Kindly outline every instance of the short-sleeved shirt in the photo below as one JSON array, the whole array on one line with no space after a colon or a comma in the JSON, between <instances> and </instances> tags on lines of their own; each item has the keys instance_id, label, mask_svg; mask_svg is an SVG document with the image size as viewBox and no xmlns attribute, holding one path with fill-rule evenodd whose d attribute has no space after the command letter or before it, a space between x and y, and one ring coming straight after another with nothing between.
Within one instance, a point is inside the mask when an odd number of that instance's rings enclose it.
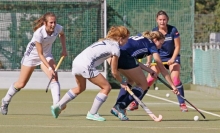
<instances>
[{"instance_id":1,"label":"short-sleeved shirt","mask_svg":"<svg viewBox=\"0 0 220 133\"><path fill-rule=\"evenodd\" d=\"M179 37L180 35L176 27L169 25L167 25L167 30L168 28L167 34L165 36L165 40L163 44L162 45L161 49L158 50L159 53L162 60L164 57L164 59L168 59L172 57L175 49L175 46L174 39ZM156 31L160 30L158 28L158 27L156 27L151 30ZM178 56L180 56L179 54Z\"/></svg>"},{"instance_id":2,"label":"short-sleeved shirt","mask_svg":"<svg viewBox=\"0 0 220 133\"><path fill-rule=\"evenodd\" d=\"M45 26L45 25L42 26L35 31L31 40L28 44L26 48L26 52L25 50L24 56L32 58L39 58L39 57L35 44L35 42L37 42L41 44L42 44L43 52L43 54L46 58L46 56L51 55L52 45L55 40L59 34L62 30L62 26L58 24L56 24L54 31L52 34L52 35L49 36L46 31Z\"/></svg>"},{"instance_id":3,"label":"short-sleeved shirt","mask_svg":"<svg viewBox=\"0 0 220 133\"><path fill-rule=\"evenodd\" d=\"M136 59L141 59L145 57L154 53L158 53L156 46L151 40L146 38L142 36L131 36L128 40L128 41L125 45L120 47L121 55L119 58L118 64L118 68L121 69L130 69L135 68L139 66L138 61L137 63Z\"/></svg>"},{"instance_id":4,"label":"short-sleeved shirt","mask_svg":"<svg viewBox=\"0 0 220 133\"><path fill-rule=\"evenodd\" d=\"M108 39L104 39L106 40L96 42L91 45L84 50L74 59L73 64L76 63L76 64L80 62L80 65L88 69L90 68L94 68L98 66L104 62L107 59L112 56L120 56L120 50L118 42Z\"/></svg>"},{"instance_id":5,"label":"short-sleeved shirt","mask_svg":"<svg viewBox=\"0 0 220 133\"><path fill-rule=\"evenodd\" d=\"M128 41L124 46L120 47L121 50L125 50L128 53L133 57L137 59L141 59L147 56L152 54L153 53L158 53L158 49L157 49L155 44L149 39L142 36L131 36L128 40Z\"/></svg>"}]
</instances>

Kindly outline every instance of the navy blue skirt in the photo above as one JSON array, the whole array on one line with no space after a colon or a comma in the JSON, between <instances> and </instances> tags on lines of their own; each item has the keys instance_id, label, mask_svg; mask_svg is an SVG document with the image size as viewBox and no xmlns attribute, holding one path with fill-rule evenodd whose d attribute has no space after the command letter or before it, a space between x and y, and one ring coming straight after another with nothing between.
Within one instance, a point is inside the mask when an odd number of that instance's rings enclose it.
<instances>
[{"instance_id":1,"label":"navy blue skirt","mask_svg":"<svg viewBox=\"0 0 220 133\"><path fill-rule=\"evenodd\" d=\"M120 56L118 62L118 69L130 69L138 67L139 65L135 58L130 55L130 54L123 50L120 50Z\"/></svg>"}]
</instances>

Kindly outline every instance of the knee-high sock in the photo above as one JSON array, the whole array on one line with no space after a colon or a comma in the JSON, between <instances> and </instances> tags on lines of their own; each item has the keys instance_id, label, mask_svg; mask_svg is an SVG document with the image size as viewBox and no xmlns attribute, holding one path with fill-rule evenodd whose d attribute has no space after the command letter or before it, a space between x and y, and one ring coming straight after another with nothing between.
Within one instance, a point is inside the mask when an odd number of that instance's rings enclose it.
<instances>
[{"instance_id":1,"label":"knee-high sock","mask_svg":"<svg viewBox=\"0 0 220 133\"><path fill-rule=\"evenodd\" d=\"M184 89L182 83L180 81L180 84L176 86L176 87L181 95L184 97ZM177 96L178 100L180 104L185 103L184 99L178 95Z\"/></svg>"},{"instance_id":2,"label":"knee-high sock","mask_svg":"<svg viewBox=\"0 0 220 133\"><path fill-rule=\"evenodd\" d=\"M148 91L150 87L148 87L139 98L141 100L142 100L144 96L145 96ZM135 99L135 102L138 106L138 103Z\"/></svg>"},{"instance_id":3,"label":"knee-high sock","mask_svg":"<svg viewBox=\"0 0 220 133\"><path fill-rule=\"evenodd\" d=\"M66 91L66 93L57 104L59 104L61 110L68 102L69 102L77 97L78 96L74 93L73 92L71 88L67 93Z\"/></svg>"},{"instance_id":4,"label":"knee-high sock","mask_svg":"<svg viewBox=\"0 0 220 133\"><path fill-rule=\"evenodd\" d=\"M3 101L7 102L8 104L10 102L12 98L16 93L20 91L20 90L15 88L13 83L9 88L4 98L3 97Z\"/></svg>"},{"instance_id":5,"label":"knee-high sock","mask_svg":"<svg viewBox=\"0 0 220 133\"><path fill-rule=\"evenodd\" d=\"M51 82L50 86L51 90L51 93L53 101L53 105L54 105L59 102L60 98L60 86L59 82L55 81L56 82Z\"/></svg>"},{"instance_id":6,"label":"knee-high sock","mask_svg":"<svg viewBox=\"0 0 220 133\"><path fill-rule=\"evenodd\" d=\"M121 88L118 95L117 101L116 101L115 105L120 102L122 102L123 99L127 96L128 92L123 88ZM131 88L133 87L129 84L127 85Z\"/></svg>"},{"instance_id":7,"label":"knee-high sock","mask_svg":"<svg viewBox=\"0 0 220 133\"><path fill-rule=\"evenodd\" d=\"M95 98L92 106L89 112L92 114L96 114L101 106L106 100L107 99L107 95L106 95L102 93L98 93Z\"/></svg>"},{"instance_id":8,"label":"knee-high sock","mask_svg":"<svg viewBox=\"0 0 220 133\"><path fill-rule=\"evenodd\" d=\"M124 99L123 98L122 102L119 103L120 108L125 109L133 100L134 102L134 98L128 93ZM142 89L138 87L134 87L132 90L133 93L138 97L139 97L143 94L143 90Z\"/></svg>"}]
</instances>

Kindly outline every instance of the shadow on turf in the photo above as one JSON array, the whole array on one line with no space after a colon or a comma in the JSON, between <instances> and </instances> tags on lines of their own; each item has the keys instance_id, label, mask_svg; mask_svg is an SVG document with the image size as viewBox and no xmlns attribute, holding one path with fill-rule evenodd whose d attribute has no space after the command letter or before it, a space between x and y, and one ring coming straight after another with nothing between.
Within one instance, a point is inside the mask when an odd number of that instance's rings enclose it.
<instances>
[{"instance_id":1,"label":"shadow on turf","mask_svg":"<svg viewBox=\"0 0 220 133\"><path fill-rule=\"evenodd\" d=\"M135 117L133 116L140 117L146 117L146 119L142 120L144 119L139 120L135 119L129 119L129 121L154 121L147 115L128 115L129 118L129 116L131 117ZM53 116L49 114L9 114L6 116L20 116L18 115L25 116ZM62 118L69 117L86 117L86 114L62 114L58 117L64 117ZM163 119L162 122L165 121L194 121L191 119ZM201 119L198 121L220 121L220 119ZM116 118L116 117L110 114L108 115L102 115L103 117L108 116L106 117L111 116L114 118Z\"/></svg>"},{"instance_id":2,"label":"shadow on turf","mask_svg":"<svg viewBox=\"0 0 220 133\"><path fill-rule=\"evenodd\" d=\"M128 117L130 118L129 121L154 121L147 115L129 115ZM179 122L184 121L195 121L191 119L164 119L161 121L181 121ZM84 114L75 114L73 115L63 115L59 117L78 117L87 116ZM134 117L135 116L140 117L138 116L142 117L142 116L147 118L145 119L136 120L138 119L132 119L129 117ZM205 119L201 119L198 121L220 121L220 119L209 119L211 120ZM110 114L111 115L102 115L100 116L106 117L111 116L117 120L117 117L114 116Z\"/></svg>"}]
</instances>

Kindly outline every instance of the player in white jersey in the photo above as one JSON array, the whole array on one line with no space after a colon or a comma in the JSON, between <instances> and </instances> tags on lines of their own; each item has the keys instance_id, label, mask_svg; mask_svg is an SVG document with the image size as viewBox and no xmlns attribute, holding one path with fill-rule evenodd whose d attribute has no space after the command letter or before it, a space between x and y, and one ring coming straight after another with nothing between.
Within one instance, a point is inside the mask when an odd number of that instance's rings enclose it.
<instances>
[{"instance_id":1,"label":"player in white jersey","mask_svg":"<svg viewBox=\"0 0 220 133\"><path fill-rule=\"evenodd\" d=\"M91 78L96 77L99 73L100 72L96 70L96 67L103 63L106 59L112 56L116 56L119 57L120 55L120 49L117 41L115 41L108 39L104 39L106 40L96 42L91 45L88 47L75 58L72 64L72 74L75 75L81 75L85 78Z\"/></svg>"},{"instance_id":2,"label":"player in white jersey","mask_svg":"<svg viewBox=\"0 0 220 133\"><path fill-rule=\"evenodd\" d=\"M72 67L72 74L75 76L76 80L78 86L74 88L69 90L57 104L51 106L51 112L54 117L57 118L61 109L66 106L66 104L72 100L82 92L86 89L86 81L87 79L94 84L100 87L101 91L97 94L95 98L92 106L90 110L87 114L86 118L92 120L101 121L105 121L105 118L101 117L98 113L98 111L100 107L105 101L111 89L111 87L109 83L102 74L99 73L96 69L97 66L104 62L107 58L112 58L111 66L112 76L122 84L120 85L126 88L127 84L123 83L120 75L117 70L118 66L118 59L120 55L120 50L119 46L123 46L127 41L130 33L128 29L123 26L118 26L116 27L111 27L105 39L102 39L97 42L94 43L88 47L83 51L73 60Z\"/></svg>"},{"instance_id":3,"label":"player in white jersey","mask_svg":"<svg viewBox=\"0 0 220 133\"><path fill-rule=\"evenodd\" d=\"M65 35L62 29L62 26L56 24L56 17L54 13L48 12L35 21L34 33L32 38L27 47L21 62L21 68L19 78L16 82L11 85L8 91L3 99L2 98L1 112L3 115L7 115L8 110L8 106L13 96L23 88L24 88L28 81L36 66L40 65L45 74L51 79L52 75L55 77L51 83L50 87L53 100L53 104L55 104L59 101L60 97L60 84L59 84L57 75L54 71L56 65L51 52L53 42L54 42L58 35L60 38L62 46L62 50L61 55L63 56L67 56L65 37Z\"/></svg>"}]
</instances>

